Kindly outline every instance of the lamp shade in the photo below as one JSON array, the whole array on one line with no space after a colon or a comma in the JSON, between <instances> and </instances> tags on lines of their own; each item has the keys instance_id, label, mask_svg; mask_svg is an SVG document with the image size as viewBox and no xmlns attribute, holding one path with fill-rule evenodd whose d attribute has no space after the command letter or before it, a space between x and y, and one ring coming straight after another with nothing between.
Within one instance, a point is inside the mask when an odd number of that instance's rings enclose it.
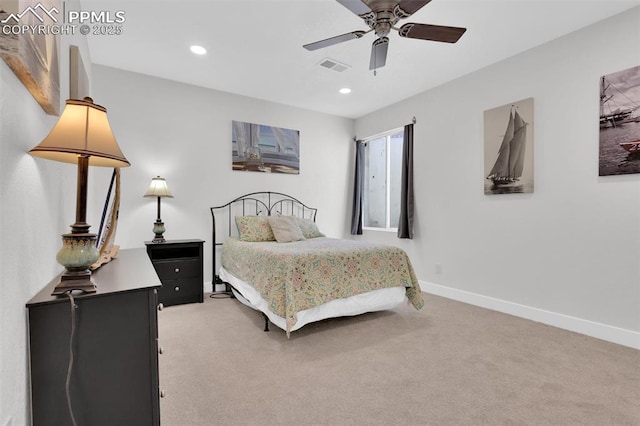
<instances>
[{"instance_id":1,"label":"lamp shade","mask_svg":"<svg viewBox=\"0 0 640 426\"><path fill-rule=\"evenodd\" d=\"M77 164L79 156L89 156L89 166L118 167L126 167L130 164L121 151L110 128L106 108L95 104L91 98L87 97L83 100L67 99L65 108L57 123L46 138L38 145L29 151L30 155L52 160Z\"/></svg>"},{"instance_id":2,"label":"lamp shade","mask_svg":"<svg viewBox=\"0 0 640 426\"><path fill-rule=\"evenodd\" d=\"M164 178L158 176L154 178L153 177L150 185L148 189L144 195L144 197L168 197L173 198L173 196L169 190L166 182Z\"/></svg>"}]
</instances>

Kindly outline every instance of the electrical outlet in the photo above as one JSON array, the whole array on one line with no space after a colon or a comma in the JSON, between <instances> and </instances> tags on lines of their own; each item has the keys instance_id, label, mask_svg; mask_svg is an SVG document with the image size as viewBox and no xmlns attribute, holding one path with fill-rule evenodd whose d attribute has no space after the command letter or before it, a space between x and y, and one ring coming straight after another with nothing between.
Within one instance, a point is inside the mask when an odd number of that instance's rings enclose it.
<instances>
[{"instance_id":1,"label":"electrical outlet","mask_svg":"<svg viewBox=\"0 0 640 426\"><path fill-rule=\"evenodd\" d=\"M435 264L435 274L437 275L441 275L443 272L443 268L442 264Z\"/></svg>"}]
</instances>

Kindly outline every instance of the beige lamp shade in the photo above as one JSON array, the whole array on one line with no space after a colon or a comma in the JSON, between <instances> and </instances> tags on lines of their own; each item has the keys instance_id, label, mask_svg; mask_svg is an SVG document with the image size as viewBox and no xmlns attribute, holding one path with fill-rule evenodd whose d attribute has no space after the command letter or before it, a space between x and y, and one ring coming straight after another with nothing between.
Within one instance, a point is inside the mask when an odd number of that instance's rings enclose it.
<instances>
[{"instance_id":1,"label":"beige lamp shade","mask_svg":"<svg viewBox=\"0 0 640 426\"><path fill-rule=\"evenodd\" d=\"M173 196L169 190L166 182L164 178L158 176L154 178L153 177L150 185L148 189L144 195L144 197L166 197L173 198Z\"/></svg>"},{"instance_id":2,"label":"beige lamp shade","mask_svg":"<svg viewBox=\"0 0 640 426\"><path fill-rule=\"evenodd\" d=\"M89 232L91 227L86 221L88 178L88 166L125 167L131 165L121 151L111 130L105 108L95 104L91 98L87 97L82 100L69 99L62 114L48 136L28 153L43 158L77 165L76 221L71 226L71 233L62 235L63 246L55 257L65 269L51 295L62 295L70 291L79 290L88 293L96 293L96 286L91 280L91 272L89 268L100 256L97 244L97 235Z\"/></svg>"},{"instance_id":3,"label":"beige lamp shade","mask_svg":"<svg viewBox=\"0 0 640 426\"><path fill-rule=\"evenodd\" d=\"M106 108L99 105L94 104L92 99L87 97L82 100L67 99L65 108L57 123L46 138L38 145L29 151L30 155L52 160L77 164L79 156L89 156L89 166L118 167L126 167L130 164L121 151L109 125Z\"/></svg>"}]
</instances>

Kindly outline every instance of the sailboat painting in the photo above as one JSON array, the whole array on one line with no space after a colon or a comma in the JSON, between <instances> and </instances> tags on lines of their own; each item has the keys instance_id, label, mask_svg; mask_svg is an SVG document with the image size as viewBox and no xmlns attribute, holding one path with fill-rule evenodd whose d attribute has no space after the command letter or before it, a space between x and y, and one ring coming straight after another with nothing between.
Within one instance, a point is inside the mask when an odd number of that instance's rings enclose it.
<instances>
[{"instance_id":1,"label":"sailboat painting","mask_svg":"<svg viewBox=\"0 0 640 426\"><path fill-rule=\"evenodd\" d=\"M533 173L533 97L485 111L484 116L484 140L485 194L526 193L533 193Z\"/></svg>"},{"instance_id":2,"label":"sailboat painting","mask_svg":"<svg viewBox=\"0 0 640 426\"><path fill-rule=\"evenodd\" d=\"M640 173L640 65L600 77L600 91L599 176L630 174Z\"/></svg>"}]
</instances>

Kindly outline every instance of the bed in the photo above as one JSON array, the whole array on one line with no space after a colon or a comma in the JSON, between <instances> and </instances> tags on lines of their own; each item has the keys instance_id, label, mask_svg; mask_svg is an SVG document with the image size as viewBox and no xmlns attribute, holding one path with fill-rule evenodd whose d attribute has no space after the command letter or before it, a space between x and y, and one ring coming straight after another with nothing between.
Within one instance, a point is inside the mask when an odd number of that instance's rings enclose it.
<instances>
[{"instance_id":1,"label":"bed","mask_svg":"<svg viewBox=\"0 0 640 426\"><path fill-rule=\"evenodd\" d=\"M334 317L359 315L368 312L392 309L405 302L420 310L424 304L419 285L409 258L403 250L397 247L361 241L331 238L324 235L315 224L317 210L288 195L276 192L255 192L238 197L223 205L210 208L213 222L213 250L212 259L214 275L213 284L222 284L242 303L261 312L265 318L265 332L270 322L289 334L312 322Z\"/></svg>"}]
</instances>

